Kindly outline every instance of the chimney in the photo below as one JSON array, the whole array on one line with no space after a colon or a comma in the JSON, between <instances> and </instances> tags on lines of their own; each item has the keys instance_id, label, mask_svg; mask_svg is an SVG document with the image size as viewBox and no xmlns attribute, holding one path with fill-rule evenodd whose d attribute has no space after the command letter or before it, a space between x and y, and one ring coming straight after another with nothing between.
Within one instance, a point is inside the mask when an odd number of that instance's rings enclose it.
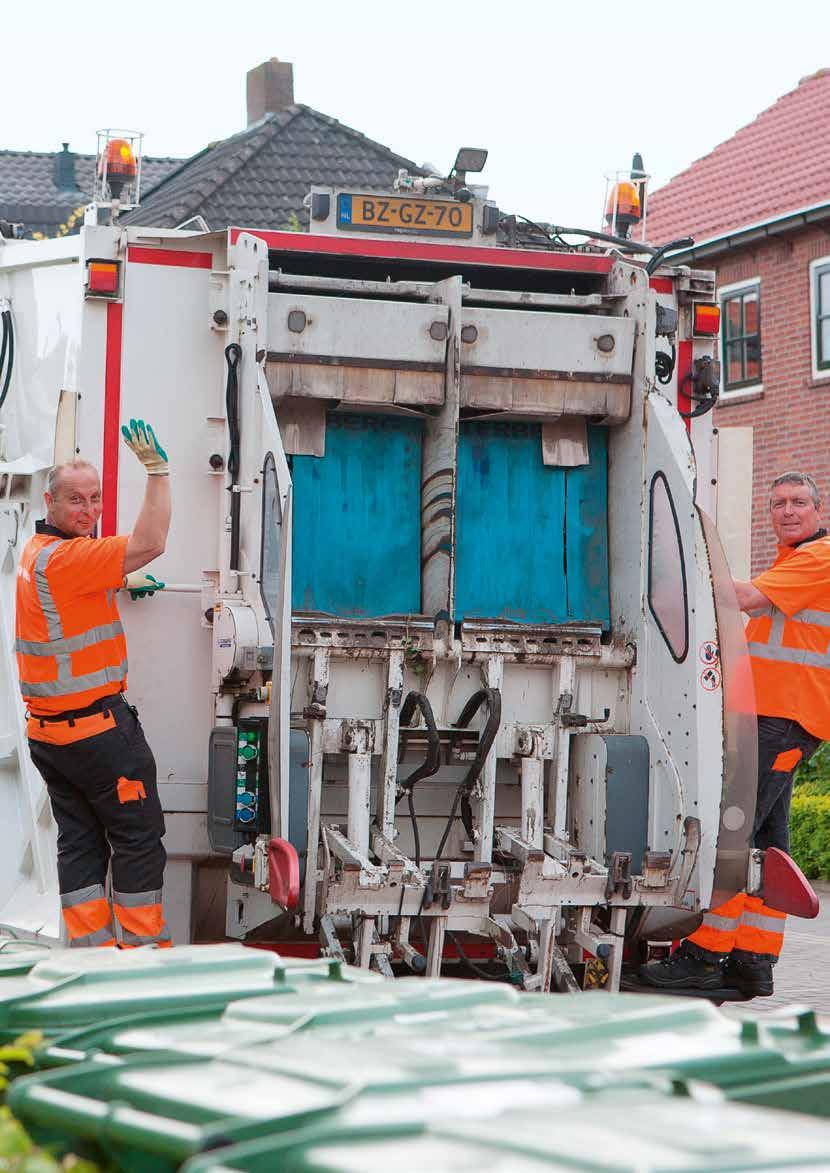
<instances>
[{"instance_id":1,"label":"chimney","mask_svg":"<svg viewBox=\"0 0 830 1173\"><path fill-rule=\"evenodd\" d=\"M247 121L248 127L268 114L278 112L293 104L294 100L293 85L293 64L286 62L282 62L277 58L272 58L247 73Z\"/></svg>"},{"instance_id":2,"label":"chimney","mask_svg":"<svg viewBox=\"0 0 830 1173\"><path fill-rule=\"evenodd\" d=\"M75 171L75 154L69 151L69 142L64 142L60 153L56 154L54 161L54 181L56 188L60 191L78 191Z\"/></svg>"}]
</instances>

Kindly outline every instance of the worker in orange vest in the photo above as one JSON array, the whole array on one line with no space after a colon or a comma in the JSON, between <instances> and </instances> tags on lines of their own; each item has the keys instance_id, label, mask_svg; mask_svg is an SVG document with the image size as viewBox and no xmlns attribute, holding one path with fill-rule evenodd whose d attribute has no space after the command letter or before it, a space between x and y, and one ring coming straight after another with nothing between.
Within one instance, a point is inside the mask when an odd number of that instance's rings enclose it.
<instances>
[{"instance_id":1,"label":"worker in orange vest","mask_svg":"<svg viewBox=\"0 0 830 1173\"><path fill-rule=\"evenodd\" d=\"M789 850L789 814L794 769L812 755L822 740L830 740L830 538L821 524L821 500L814 478L800 472L786 472L773 481L770 498L772 526L779 544L773 566L750 582L734 582L739 607L751 615L746 631L758 718L758 791L752 842L755 848ZM658 988L738 989L749 997L773 994L773 969L783 946L786 915L765 905L762 899L742 892L705 915L702 925L667 959L640 968L641 981Z\"/></svg>"},{"instance_id":2,"label":"worker in orange vest","mask_svg":"<svg viewBox=\"0 0 830 1173\"><path fill-rule=\"evenodd\" d=\"M45 780L58 830L58 874L63 916L70 946L171 944L162 909L164 820L156 784L156 765L134 708L126 702L127 650L114 592L125 585L138 595L164 587L140 569L164 552L171 516L168 458L148 424L133 419L122 431L126 442L148 473L143 505L130 535L94 538L103 506L97 470L84 460L75 460L53 467L47 478L46 517L22 551L18 570L16 600L16 648L21 693L27 706L27 732L32 760ZM111 905L105 887L110 863L112 882Z\"/></svg>"}]
</instances>

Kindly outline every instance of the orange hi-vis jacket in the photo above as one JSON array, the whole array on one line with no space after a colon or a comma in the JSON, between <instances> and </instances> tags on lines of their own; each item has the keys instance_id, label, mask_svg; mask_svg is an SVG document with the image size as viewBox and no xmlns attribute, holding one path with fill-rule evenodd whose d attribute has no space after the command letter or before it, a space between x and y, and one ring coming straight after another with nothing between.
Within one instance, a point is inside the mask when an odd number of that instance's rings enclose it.
<instances>
[{"instance_id":1,"label":"orange hi-vis jacket","mask_svg":"<svg viewBox=\"0 0 830 1173\"><path fill-rule=\"evenodd\" d=\"M69 538L53 527L39 522L36 534L26 543L19 562L16 597L16 648L21 693L32 716L45 716L84 708L103 697L125 690L127 667L126 642L114 594L123 583L127 536L94 539L85 537Z\"/></svg>"},{"instance_id":2,"label":"orange hi-vis jacket","mask_svg":"<svg viewBox=\"0 0 830 1173\"><path fill-rule=\"evenodd\" d=\"M756 710L759 715L792 719L813 735L824 740L830 739L830 538L821 531L819 536L796 547L780 547L773 566L753 580L753 584L770 600L771 609L749 621L746 631L756 697Z\"/></svg>"}]
</instances>

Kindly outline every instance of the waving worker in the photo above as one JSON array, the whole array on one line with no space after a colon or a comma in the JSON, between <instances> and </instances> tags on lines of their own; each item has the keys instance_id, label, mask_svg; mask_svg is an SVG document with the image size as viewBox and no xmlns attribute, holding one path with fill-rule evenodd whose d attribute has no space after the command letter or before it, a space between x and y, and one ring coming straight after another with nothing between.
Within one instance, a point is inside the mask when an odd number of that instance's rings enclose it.
<instances>
[{"instance_id":1,"label":"waving worker","mask_svg":"<svg viewBox=\"0 0 830 1173\"><path fill-rule=\"evenodd\" d=\"M168 458L148 424L133 419L122 431L125 441L148 473L143 502L131 534L97 539L94 535L103 508L98 470L84 460L73 460L50 469L45 495L46 517L22 551L17 577L16 646L21 693L27 706L27 732L32 760L45 780L58 830L58 873L63 915L70 946L107 946L170 945L162 910L164 820L156 784L156 765L133 706L126 702L127 648L114 592L124 586L144 594L164 586L139 570L163 553L170 525L171 507ZM112 870L112 904L108 901L105 884L110 861Z\"/></svg>"}]
</instances>

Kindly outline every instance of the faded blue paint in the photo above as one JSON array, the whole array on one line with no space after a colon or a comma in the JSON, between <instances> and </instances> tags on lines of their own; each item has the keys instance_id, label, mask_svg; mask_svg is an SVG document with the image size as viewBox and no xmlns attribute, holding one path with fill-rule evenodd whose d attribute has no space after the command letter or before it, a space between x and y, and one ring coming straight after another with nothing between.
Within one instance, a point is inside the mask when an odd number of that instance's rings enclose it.
<instances>
[{"instance_id":1,"label":"faded blue paint","mask_svg":"<svg viewBox=\"0 0 830 1173\"><path fill-rule=\"evenodd\" d=\"M422 422L383 415L332 413L327 416L325 457L293 457L292 472L294 486L292 608L296 611L317 611L347 618L420 612L420 498Z\"/></svg>"},{"instance_id":2,"label":"faded blue paint","mask_svg":"<svg viewBox=\"0 0 830 1173\"><path fill-rule=\"evenodd\" d=\"M607 526L607 437L604 428L588 428L590 465L567 470L543 465L540 424L530 423L462 422L459 447L456 588L456 619L479 617L535 624L594 622L609 626Z\"/></svg>"}]
</instances>

